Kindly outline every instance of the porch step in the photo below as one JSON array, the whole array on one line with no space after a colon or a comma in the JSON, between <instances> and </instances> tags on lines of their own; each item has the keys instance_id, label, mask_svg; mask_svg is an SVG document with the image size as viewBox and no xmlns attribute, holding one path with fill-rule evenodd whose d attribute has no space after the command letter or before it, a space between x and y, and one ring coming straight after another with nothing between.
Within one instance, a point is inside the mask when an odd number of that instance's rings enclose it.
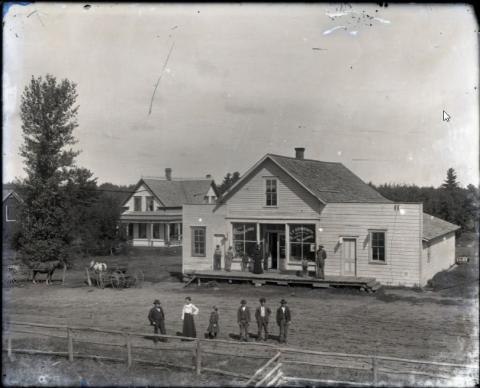
<instances>
[{"instance_id":1,"label":"porch step","mask_svg":"<svg viewBox=\"0 0 480 388\"><path fill-rule=\"evenodd\" d=\"M329 288L330 286L330 284L328 283L312 283L313 287L316 288Z\"/></svg>"}]
</instances>

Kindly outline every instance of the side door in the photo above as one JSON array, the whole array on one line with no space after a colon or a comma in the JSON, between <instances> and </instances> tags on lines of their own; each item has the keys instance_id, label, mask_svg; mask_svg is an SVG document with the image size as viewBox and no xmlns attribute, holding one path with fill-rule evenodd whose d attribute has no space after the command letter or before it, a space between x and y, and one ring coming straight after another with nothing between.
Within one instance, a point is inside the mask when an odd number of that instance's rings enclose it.
<instances>
[{"instance_id":1,"label":"side door","mask_svg":"<svg viewBox=\"0 0 480 388\"><path fill-rule=\"evenodd\" d=\"M356 276L356 239L344 238L342 245L342 276Z\"/></svg>"}]
</instances>

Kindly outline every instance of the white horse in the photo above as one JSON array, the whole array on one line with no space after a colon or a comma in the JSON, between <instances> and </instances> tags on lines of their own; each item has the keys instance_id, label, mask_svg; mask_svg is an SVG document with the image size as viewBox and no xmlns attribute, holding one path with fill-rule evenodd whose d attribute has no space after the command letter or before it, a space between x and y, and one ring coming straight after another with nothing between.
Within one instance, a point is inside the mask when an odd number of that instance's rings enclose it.
<instances>
[{"instance_id":1,"label":"white horse","mask_svg":"<svg viewBox=\"0 0 480 388\"><path fill-rule=\"evenodd\" d=\"M103 289L105 285L104 280L104 276L107 270L107 264L105 263L95 262L95 260L90 261L90 265L89 269L94 271L96 275L97 279L97 284Z\"/></svg>"}]
</instances>

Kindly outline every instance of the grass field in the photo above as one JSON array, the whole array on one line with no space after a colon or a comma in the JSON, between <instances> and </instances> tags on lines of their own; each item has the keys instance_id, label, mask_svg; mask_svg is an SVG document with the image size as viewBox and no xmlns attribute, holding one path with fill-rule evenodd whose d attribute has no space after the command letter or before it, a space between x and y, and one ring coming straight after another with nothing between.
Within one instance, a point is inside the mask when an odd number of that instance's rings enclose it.
<instances>
[{"instance_id":1,"label":"grass field","mask_svg":"<svg viewBox=\"0 0 480 388\"><path fill-rule=\"evenodd\" d=\"M237 337L236 311L241 299L246 299L251 308L257 305L258 299L263 296L272 309L276 309L282 298L286 298L293 314L289 335L289 347L326 351L378 355L460 363L469 363L478 359L478 289L469 288L468 294L439 291L426 291L397 288L383 288L374 295L348 289L313 289L305 287L268 286L254 287L250 285L222 283L184 288L176 276L180 270L179 250L152 251L139 250L123 257L97 258L111 265L117 263L144 270L146 280L142 288L124 290L88 288L84 282L84 268L89 259L77 263L67 273L65 287L57 281L52 285L23 283L18 287L4 291L4 317L19 321L77 325L145 332L151 332L146 316L154 299L159 297L166 312L167 334L174 334L181 331L181 311L185 296L191 296L200 311L196 319L198 333L202 336L208 325L208 318L213 304L218 307L220 315L220 339L231 339ZM183 376L177 383L185 385L217 385L226 383L225 378L204 376L199 380L190 372L178 372ZM171 373L152 371L137 374L143 378L137 385L146 385L145 381L158 385L171 383ZM28 357L21 357L18 361L8 365L10 376L21 376L23 371L28 371ZM467 265L456 268L449 272L461 271L473 276L479 260L474 260ZM128 381L134 385L137 375L131 370ZM269 326L273 335L279 334L273 321ZM63 369L51 369L52 375L59 377ZM459 249L477 249L475 244L468 246L472 240ZM253 335L257 330L252 323L250 331ZM63 376L65 380L74 372L70 371ZM83 368L83 375L88 376L88 369ZM60 271L54 276L58 280L61 276ZM22 382L27 383L28 372ZM276 343L274 336L268 342Z\"/></svg>"}]
</instances>

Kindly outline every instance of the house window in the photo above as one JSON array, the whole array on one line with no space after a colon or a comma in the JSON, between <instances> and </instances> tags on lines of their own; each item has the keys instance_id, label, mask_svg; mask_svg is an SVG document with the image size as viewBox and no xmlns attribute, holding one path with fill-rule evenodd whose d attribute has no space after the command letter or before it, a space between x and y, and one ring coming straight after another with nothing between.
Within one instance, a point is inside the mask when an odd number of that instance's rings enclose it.
<instances>
[{"instance_id":1,"label":"house window","mask_svg":"<svg viewBox=\"0 0 480 388\"><path fill-rule=\"evenodd\" d=\"M385 241L386 241L385 237L386 233L383 231L371 231L370 234L371 247L370 250L370 257L371 261L376 262L385 262L386 254L386 245Z\"/></svg>"},{"instance_id":2,"label":"house window","mask_svg":"<svg viewBox=\"0 0 480 388\"><path fill-rule=\"evenodd\" d=\"M142 203L142 197L138 196L135 196L134 199L134 211L141 211Z\"/></svg>"},{"instance_id":3,"label":"house window","mask_svg":"<svg viewBox=\"0 0 480 388\"><path fill-rule=\"evenodd\" d=\"M233 233L233 238L234 258L240 258L246 255L252 258L257 242L256 235L257 233L256 224L252 223L232 223Z\"/></svg>"},{"instance_id":4,"label":"house window","mask_svg":"<svg viewBox=\"0 0 480 388\"><path fill-rule=\"evenodd\" d=\"M272 179L268 178L270 179L266 179L266 206L270 206L274 207L277 206L277 181L276 179Z\"/></svg>"},{"instance_id":5,"label":"house window","mask_svg":"<svg viewBox=\"0 0 480 388\"><path fill-rule=\"evenodd\" d=\"M192 227L192 256L203 257L205 257L206 253L205 254L206 246L206 228L204 227Z\"/></svg>"},{"instance_id":6,"label":"house window","mask_svg":"<svg viewBox=\"0 0 480 388\"><path fill-rule=\"evenodd\" d=\"M10 206L10 208L7 204L5 207L5 210L6 222L11 222L16 221L16 211L15 207Z\"/></svg>"},{"instance_id":7,"label":"house window","mask_svg":"<svg viewBox=\"0 0 480 388\"><path fill-rule=\"evenodd\" d=\"M300 262L304 257L308 260L314 261L315 257L315 225L305 224L289 224L290 234L289 233L290 240L290 261L296 262Z\"/></svg>"},{"instance_id":8,"label":"house window","mask_svg":"<svg viewBox=\"0 0 480 388\"><path fill-rule=\"evenodd\" d=\"M138 238L141 239L146 239L147 237L147 224L143 223L139 223L138 226Z\"/></svg>"},{"instance_id":9,"label":"house window","mask_svg":"<svg viewBox=\"0 0 480 388\"><path fill-rule=\"evenodd\" d=\"M157 224L153 224L153 238L156 239L160 239L160 224L156 223Z\"/></svg>"},{"instance_id":10,"label":"house window","mask_svg":"<svg viewBox=\"0 0 480 388\"><path fill-rule=\"evenodd\" d=\"M146 198L146 210L149 211L154 211L154 198L151 196L147 197Z\"/></svg>"}]
</instances>

